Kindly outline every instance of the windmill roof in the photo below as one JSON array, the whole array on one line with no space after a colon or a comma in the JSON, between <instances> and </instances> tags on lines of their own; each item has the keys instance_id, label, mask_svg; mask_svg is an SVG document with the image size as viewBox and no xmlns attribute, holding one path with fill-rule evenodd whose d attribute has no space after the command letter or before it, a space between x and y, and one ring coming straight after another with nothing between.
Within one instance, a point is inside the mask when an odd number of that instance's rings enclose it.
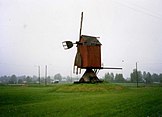
<instances>
[{"instance_id":1,"label":"windmill roof","mask_svg":"<svg viewBox=\"0 0 162 117\"><path fill-rule=\"evenodd\" d=\"M101 45L101 44L97 38L99 37L90 36L84 35L83 35L80 37L84 40L84 44L89 45Z\"/></svg>"}]
</instances>

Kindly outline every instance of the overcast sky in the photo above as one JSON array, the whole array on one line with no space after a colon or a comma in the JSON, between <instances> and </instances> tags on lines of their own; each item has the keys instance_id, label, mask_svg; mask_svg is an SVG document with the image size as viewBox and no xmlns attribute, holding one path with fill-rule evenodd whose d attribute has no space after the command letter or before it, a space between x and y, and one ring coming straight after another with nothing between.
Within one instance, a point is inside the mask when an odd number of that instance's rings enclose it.
<instances>
[{"instance_id":1,"label":"overcast sky","mask_svg":"<svg viewBox=\"0 0 162 117\"><path fill-rule=\"evenodd\" d=\"M41 67L41 76L44 76L45 65L48 65L48 75L54 75L60 72L63 76L72 75L73 63L76 52L76 47L65 51L62 46L62 41L69 40L74 42L78 40L79 36L80 16L82 11L84 12L83 27L82 34L100 37L100 41L102 44L102 62L105 67L122 67L124 70L101 70L98 76L103 76L106 72L123 73L125 77L129 77L130 72L135 68L135 63L138 62L138 70L154 73L162 73L162 0L0 0L0 75L10 75L14 74L19 75L37 75L38 65Z\"/></svg>"}]
</instances>

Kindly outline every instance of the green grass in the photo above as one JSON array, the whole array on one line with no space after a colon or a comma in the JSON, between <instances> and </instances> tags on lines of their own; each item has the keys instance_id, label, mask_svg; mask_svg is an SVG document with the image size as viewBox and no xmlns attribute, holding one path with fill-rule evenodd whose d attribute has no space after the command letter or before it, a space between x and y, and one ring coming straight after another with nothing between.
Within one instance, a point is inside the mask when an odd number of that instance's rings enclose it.
<instances>
[{"instance_id":1,"label":"green grass","mask_svg":"<svg viewBox=\"0 0 162 117\"><path fill-rule=\"evenodd\" d=\"M131 117L162 117L162 87L138 87L140 88L133 87L129 87L117 84L106 84L67 84L48 86L0 86L0 116L3 117L58 117L86 117L90 116L95 117L105 117L109 116L124 117L128 116Z\"/></svg>"}]
</instances>

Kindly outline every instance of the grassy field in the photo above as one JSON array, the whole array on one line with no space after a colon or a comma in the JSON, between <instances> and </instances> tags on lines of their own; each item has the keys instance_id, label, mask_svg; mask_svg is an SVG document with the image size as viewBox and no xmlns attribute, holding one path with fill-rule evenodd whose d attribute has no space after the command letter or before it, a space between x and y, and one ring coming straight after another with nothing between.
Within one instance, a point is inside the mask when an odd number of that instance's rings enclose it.
<instances>
[{"instance_id":1,"label":"grassy field","mask_svg":"<svg viewBox=\"0 0 162 117\"><path fill-rule=\"evenodd\" d=\"M117 84L106 84L59 84L51 86L21 86L0 86L0 116L3 117L86 117L90 116L95 117L129 117L162 117L162 87L158 86L159 87L141 87L137 88L132 86L132 87L125 86Z\"/></svg>"}]
</instances>

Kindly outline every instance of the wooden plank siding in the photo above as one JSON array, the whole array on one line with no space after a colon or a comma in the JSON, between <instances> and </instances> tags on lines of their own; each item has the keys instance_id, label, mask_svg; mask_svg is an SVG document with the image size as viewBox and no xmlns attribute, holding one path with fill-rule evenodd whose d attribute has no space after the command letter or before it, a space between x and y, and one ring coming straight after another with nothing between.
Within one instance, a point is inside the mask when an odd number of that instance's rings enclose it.
<instances>
[{"instance_id":1,"label":"wooden plank siding","mask_svg":"<svg viewBox=\"0 0 162 117\"><path fill-rule=\"evenodd\" d=\"M81 68L86 68L90 67L95 68L100 68L101 66L101 46L91 46L82 45L78 46L81 56L82 60L81 58L82 62L81 66L77 66Z\"/></svg>"}]
</instances>

